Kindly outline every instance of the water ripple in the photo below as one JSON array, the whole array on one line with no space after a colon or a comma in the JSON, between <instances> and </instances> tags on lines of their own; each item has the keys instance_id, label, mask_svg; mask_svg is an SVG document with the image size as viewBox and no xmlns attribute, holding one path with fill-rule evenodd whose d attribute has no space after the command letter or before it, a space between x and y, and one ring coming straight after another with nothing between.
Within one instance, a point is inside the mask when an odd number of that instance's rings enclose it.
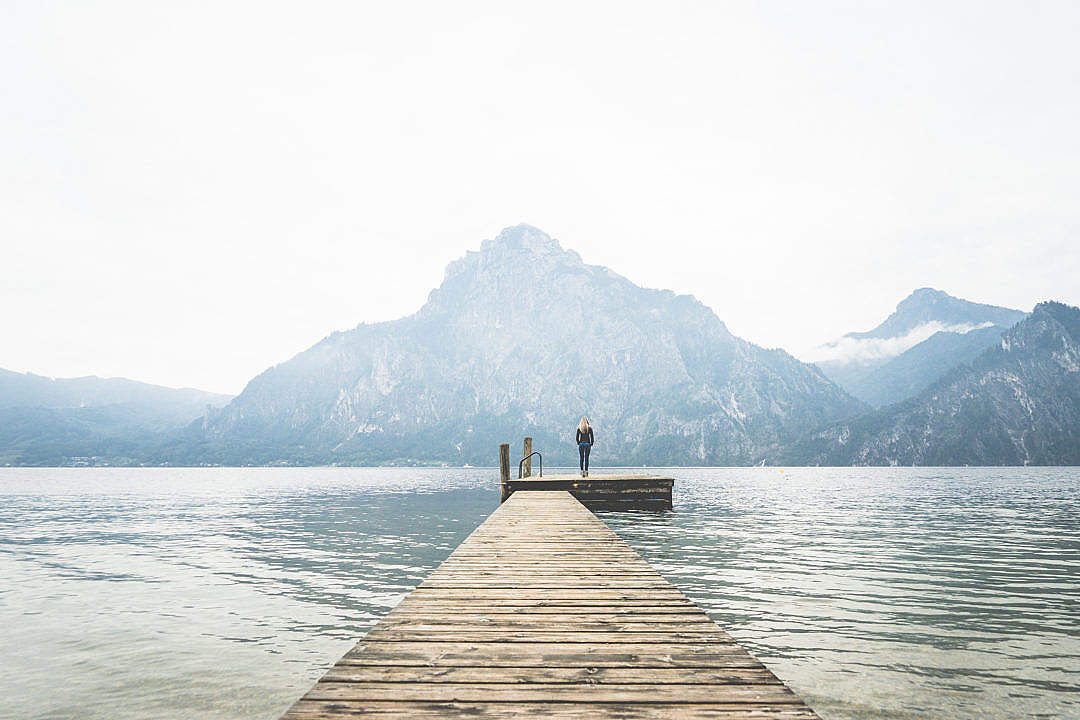
<instances>
[{"instance_id":1,"label":"water ripple","mask_svg":"<svg viewBox=\"0 0 1080 720\"><path fill-rule=\"evenodd\" d=\"M627 513L604 513L604 520L763 660L827 718L898 718L934 716L992 718L1080 717L1080 472L1073 469L768 469L679 470L675 512L646 517Z\"/></svg>"}]
</instances>

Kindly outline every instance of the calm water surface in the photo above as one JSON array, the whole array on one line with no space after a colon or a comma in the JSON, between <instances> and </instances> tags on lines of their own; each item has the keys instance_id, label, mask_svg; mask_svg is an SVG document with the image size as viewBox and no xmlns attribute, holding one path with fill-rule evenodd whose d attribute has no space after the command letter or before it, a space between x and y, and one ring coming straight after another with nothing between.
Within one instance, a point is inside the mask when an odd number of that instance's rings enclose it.
<instances>
[{"instance_id":1,"label":"calm water surface","mask_svg":"<svg viewBox=\"0 0 1080 720\"><path fill-rule=\"evenodd\" d=\"M0 718L275 718L370 626L447 555L498 503L492 470L332 469L0 469ZM601 515L609 524L827 718L1080 718L1080 469L785 469L677 469L676 513Z\"/></svg>"}]
</instances>

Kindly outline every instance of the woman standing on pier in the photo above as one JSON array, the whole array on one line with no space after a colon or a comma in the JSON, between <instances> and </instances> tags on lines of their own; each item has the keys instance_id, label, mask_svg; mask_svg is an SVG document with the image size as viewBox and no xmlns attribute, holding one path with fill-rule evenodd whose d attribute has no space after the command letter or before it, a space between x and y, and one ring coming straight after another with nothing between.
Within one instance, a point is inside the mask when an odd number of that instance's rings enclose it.
<instances>
[{"instance_id":1,"label":"woman standing on pier","mask_svg":"<svg viewBox=\"0 0 1080 720\"><path fill-rule=\"evenodd\" d=\"M591 447L594 442L594 434L587 418L583 416L577 429L576 436L576 440L579 450L581 477L588 477L589 458Z\"/></svg>"}]
</instances>

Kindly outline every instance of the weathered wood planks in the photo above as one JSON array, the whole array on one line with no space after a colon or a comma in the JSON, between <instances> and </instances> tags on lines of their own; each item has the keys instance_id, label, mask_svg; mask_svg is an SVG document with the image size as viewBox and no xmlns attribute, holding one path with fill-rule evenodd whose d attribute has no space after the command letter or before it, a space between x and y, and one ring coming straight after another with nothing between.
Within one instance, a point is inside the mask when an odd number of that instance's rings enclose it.
<instances>
[{"instance_id":1,"label":"weathered wood planks","mask_svg":"<svg viewBox=\"0 0 1080 720\"><path fill-rule=\"evenodd\" d=\"M647 509L660 510L672 510L672 498L673 478L654 475L610 474L592 476L585 478L575 475L547 475L540 477L506 478L502 485L503 500L516 491L567 491L588 508L598 510Z\"/></svg>"},{"instance_id":2,"label":"weathered wood planks","mask_svg":"<svg viewBox=\"0 0 1080 720\"><path fill-rule=\"evenodd\" d=\"M809 719L818 717L772 674L566 491L516 491L423 582L381 621L283 716L288 720L324 720L357 716L384 718L641 718Z\"/></svg>"}]
</instances>

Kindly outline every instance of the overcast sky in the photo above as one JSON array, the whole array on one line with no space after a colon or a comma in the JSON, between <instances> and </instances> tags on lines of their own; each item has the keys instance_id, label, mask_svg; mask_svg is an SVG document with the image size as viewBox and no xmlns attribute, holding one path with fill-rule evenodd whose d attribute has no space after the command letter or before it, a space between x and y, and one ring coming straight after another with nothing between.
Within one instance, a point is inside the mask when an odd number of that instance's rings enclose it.
<instances>
[{"instance_id":1,"label":"overcast sky","mask_svg":"<svg viewBox=\"0 0 1080 720\"><path fill-rule=\"evenodd\" d=\"M969 299L1026 309L1048 297L1080 305L1080 2L802 2L512 3L28 2L4 1L0 11L0 367L55 376L94 374L229 392L335 330L412 313L441 280L445 265L508 225L526 221L641 285L695 294L743 338L797 353L853 330L870 329L915 287L932 286Z\"/></svg>"}]
</instances>

